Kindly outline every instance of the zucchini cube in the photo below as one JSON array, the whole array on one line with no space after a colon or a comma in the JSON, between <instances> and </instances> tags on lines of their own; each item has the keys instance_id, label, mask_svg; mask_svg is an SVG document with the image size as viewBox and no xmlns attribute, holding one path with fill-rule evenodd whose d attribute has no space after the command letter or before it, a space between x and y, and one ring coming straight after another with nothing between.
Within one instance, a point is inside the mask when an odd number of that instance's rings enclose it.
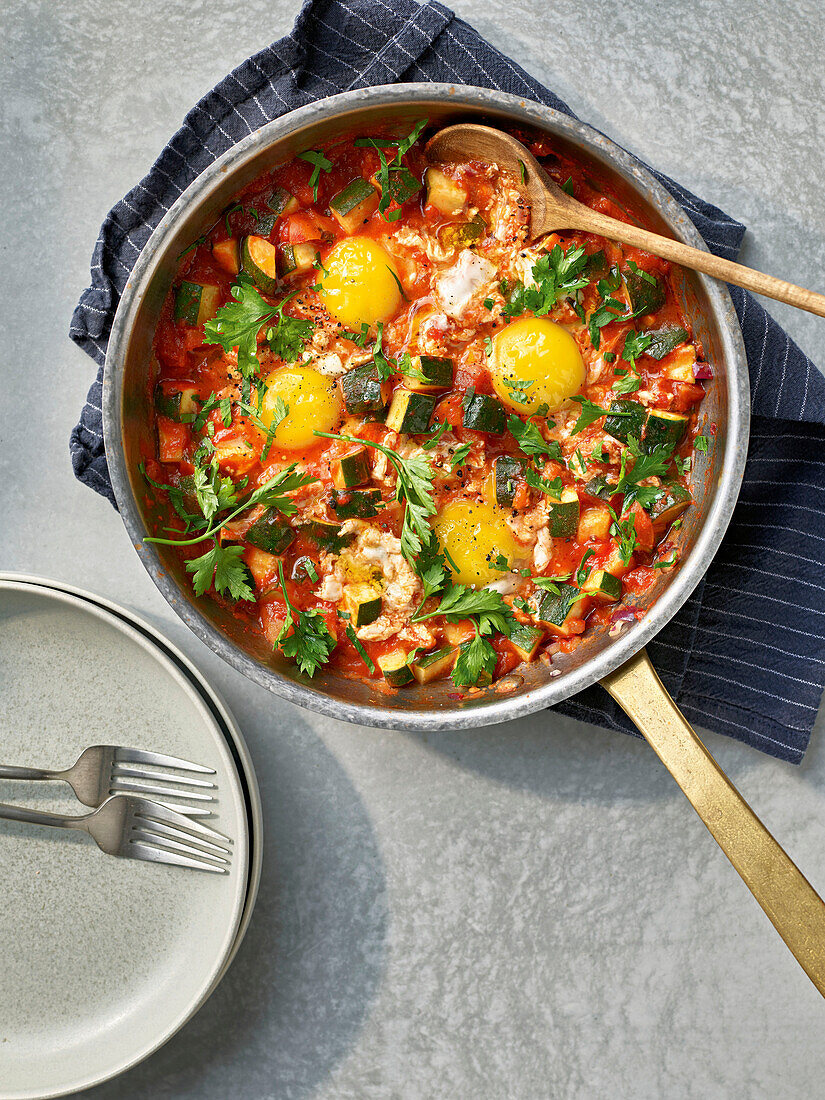
<instances>
[{"instance_id":1,"label":"zucchini cube","mask_svg":"<svg viewBox=\"0 0 825 1100\"><path fill-rule=\"evenodd\" d=\"M578 494L575 490L564 489L559 500L549 499L548 529L551 536L560 538L569 539L575 535L578 527L580 507Z\"/></svg>"},{"instance_id":2,"label":"zucchini cube","mask_svg":"<svg viewBox=\"0 0 825 1100\"><path fill-rule=\"evenodd\" d=\"M382 610L382 596L372 585L362 583L344 585L342 597L342 602L345 609L350 615L352 626L357 629L368 625L375 621L380 615Z\"/></svg>"},{"instance_id":3,"label":"zucchini cube","mask_svg":"<svg viewBox=\"0 0 825 1100\"><path fill-rule=\"evenodd\" d=\"M643 334L651 337L651 341L645 350L645 354L659 361L673 351L680 345L688 340L688 333L682 326L669 324Z\"/></svg>"},{"instance_id":4,"label":"zucchini cube","mask_svg":"<svg viewBox=\"0 0 825 1100\"><path fill-rule=\"evenodd\" d=\"M419 434L427 432L437 399L433 394L419 392L400 387L395 392L385 422L387 427L400 433L411 434Z\"/></svg>"},{"instance_id":5,"label":"zucchini cube","mask_svg":"<svg viewBox=\"0 0 825 1100\"><path fill-rule=\"evenodd\" d=\"M283 243L278 246L277 253L277 271L281 278L291 278L311 270L319 253L320 241L312 241L295 244Z\"/></svg>"},{"instance_id":6,"label":"zucchini cube","mask_svg":"<svg viewBox=\"0 0 825 1100\"><path fill-rule=\"evenodd\" d=\"M377 657L377 663L379 668L383 674L385 681L393 687L401 687L411 682L414 678L408 662L408 654L402 650L395 650Z\"/></svg>"},{"instance_id":7,"label":"zucchini cube","mask_svg":"<svg viewBox=\"0 0 825 1100\"><path fill-rule=\"evenodd\" d=\"M505 507L512 507L519 482L524 479L524 468L521 460L509 455L500 455L494 461L494 475L496 504Z\"/></svg>"},{"instance_id":8,"label":"zucchini cube","mask_svg":"<svg viewBox=\"0 0 825 1100\"><path fill-rule=\"evenodd\" d=\"M453 383L454 365L452 358L421 355L413 357L411 361L412 369L410 374L404 374L404 384L407 389L424 393L437 393L444 390L450 389Z\"/></svg>"},{"instance_id":9,"label":"zucchini cube","mask_svg":"<svg viewBox=\"0 0 825 1100\"><path fill-rule=\"evenodd\" d=\"M665 491L653 504L649 510L650 517L653 522L654 533L658 538L665 532L672 522L680 516L693 502L691 493L683 486L677 482L664 482L661 487Z\"/></svg>"},{"instance_id":10,"label":"zucchini cube","mask_svg":"<svg viewBox=\"0 0 825 1100\"><path fill-rule=\"evenodd\" d=\"M636 316L656 313L665 303L665 288L660 279L640 270L634 271L628 268L622 272L625 285L633 312Z\"/></svg>"},{"instance_id":11,"label":"zucchini cube","mask_svg":"<svg viewBox=\"0 0 825 1100\"><path fill-rule=\"evenodd\" d=\"M410 664L413 675L419 683L423 684L433 681L451 670L457 658L458 650L449 645L423 654L417 654Z\"/></svg>"},{"instance_id":12,"label":"zucchini cube","mask_svg":"<svg viewBox=\"0 0 825 1100\"><path fill-rule=\"evenodd\" d=\"M655 446L663 445L674 449L686 434L689 417L656 409L649 412L644 431L644 449L651 452Z\"/></svg>"},{"instance_id":13,"label":"zucchini cube","mask_svg":"<svg viewBox=\"0 0 825 1100\"><path fill-rule=\"evenodd\" d=\"M296 532L289 524L277 508L268 508L265 513L252 524L243 537L244 541L271 554L281 554L286 550L296 537Z\"/></svg>"},{"instance_id":14,"label":"zucchini cube","mask_svg":"<svg viewBox=\"0 0 825 1100\"><path fill-rule=\"evenodd\" d=\"M486 234L487 224L478 212L471 220L463 223L443 225L438 231L438 238L443 247L459 249L466 248L478 242Z\"/></svg>"},{"instance_id":15,"label":"zucchini cube","mask_svg":"<svg viewBox=\"0 0 825 1100\"><path fill-rule=\"evenodd\" d=\"M296 211L299 207L299 203L296 197L292 195L282 187L278 187L266 198L265 203L266 207L277 217L283 217Z\"/></svg>"},{"instance_id":16,"label":"zucchini cube","mask_svg":"<svg viewBox=\"0 0 825 1100\"><path fill-rule=\"evenodd\" d=\"M503 434L506 427L506 414L503 406L498 399L489 395L474 394L465 405L463 419L463 426L469 429L490 434Z\"/></svg>"},{"instance_id":17,"label":"zucchini cube","mask_svg":"<svg viewBox=\"0 0 825 1100\"><path fill-rule=\"evenodd\" d=\"M377 208L379 201L379 195L373 184L361 177L357 177L330 199L329 210L347 234L352 234L365 223Z\"/></svg>"},{"instance_id":18,"label":"zucchini cube","mask_svg":"<svg viewBox=\"0 0 825 1100\"><path fill-rule=\"evenodd\" d=\"M512 628L509 638L511 644L523 661L530 662L534 659L545 637L545 632L541 629L528 624L518 623Z\"/></svg>"},{"instance_id":19,"label":"zucchini cube","mask_svg":"<svg viewBox=\"0 0 825 1100\"><path fill-rule=\"evenodd\" d=\"M340 378L340 385L347 412L352 415L379 414L385 409L390 389L389 383L382 381L375 363L371 361L349 371Z\"/></svg>"},{"instance_id":20,"label":"zucchini cube","mask_svg":"<svg viewBox=\"0 0 825 1100\"><path fill-rule=\"evenodd\" d=\"M538 599L534 616L539 624L558 636L567 637L572 633L570 626L571 619L581 618L579 613L584 607L584 597L577 587L562 582L557 585L560 595L555 595L549 591L541 593Z\"/></svg>"},{"instance_id":21,"label":"zucchini cube","mask_svg":"<svg viewBox=\"0 0 825 1100\"><path fill-rule=\"evenodd\" d=\"M440 168L430 167L425 171L424 182L426 191L425 204L432 205L441 213L450 216L459 216L463 211L467 201L467 194L463 187L447 176Z\"/></svg>"},{"instance_id":22,"label":"zucchini cube","mask_svg":"<svg viewBox=\"0 0 825 1100\"><path fill-rule=\"evenodd\" d=\"M629 435L640 439L647 416L647 409L638 402L627 398L621 398L611 402L604 424L604 431L622 443L627 443Z\"/></svg>"},{"instance_id":23,"label":"zucchini cube","mask_svg":"<svg viewBox=\"0 0 825 1100\"><path fill-rule=\"evenodd\" d=\"M212 318L219 308L222 295L220 288L216 285L195 283L184 280L176 289L173 313L175 321L181 321L192 326L201 325Z\"/></svg>"},{"instance_id":24,"label":"zucchini cube","mask_svg":"<svg viewBox=\"0 0 825 1100\"><path fill-rule=\"evenodd\" d=\"M303 526L303 529L319 548L334 554L339 554L343 548L352 543L356 537L356 532L350 532L346 535L342 535L342 524L320 520L313 520Z\"/></svg>"},{"instance_id":25,"label":"zucchini cube","mask_svg":"<svg viewBox=\"0 0 825 1100\"><path fill-rule=\"evenodd\" d=\"M335 487L342 490L362 485L370 480L371 469L368 451L366 447L361 447L331 462L332 481Z\"/></svg>"},{"instance_id":26,"label":"zucchini cube","mask_svg":"<svg viewBox=\"0 0 825 1100\"><path fill-rule=\"evenodd\" d=\"M617 601L621 598L622 585L620 579L605 570L594 570L587 578L581 589L581 593L585 593L597 602L604 603Z\"/></svg>"},{"instance_id":27,"label":"zucchini cube","mask_svg":"<svg viewBox=\"0 0 825 1100\"><path fill-rule=\"evenodd\" d=\"M183 387L173 390L166 389L159 382L154 389L154 404L157 413L176 422L189 422L196 416L199 409L198 393L194 387Z\"/></svg>"},{"instance_id":28,"label":"zucchini cube","mask_svg":"<svg viewBox=\"0 0 825 1100\"><path fill-rule=\"evenodd\" d=\"M330 504L339 519L358 518L370 518L377 515L381 501L381 489L339 491L333 488Z\"/></svg>"},{"instance_id":29,"label":"zucchini cube","mask_svg":"<svg viewBox=\"0 0 825 1100\"><path fill-rule=\"evenodd\" d=\"M264 238L259 236L248 236L243 239L240 250L242 271L252 279L258 289L265 294L275 294L278 284L279 268L278 253L274 245Z\"/></svg>"}]
</instances>

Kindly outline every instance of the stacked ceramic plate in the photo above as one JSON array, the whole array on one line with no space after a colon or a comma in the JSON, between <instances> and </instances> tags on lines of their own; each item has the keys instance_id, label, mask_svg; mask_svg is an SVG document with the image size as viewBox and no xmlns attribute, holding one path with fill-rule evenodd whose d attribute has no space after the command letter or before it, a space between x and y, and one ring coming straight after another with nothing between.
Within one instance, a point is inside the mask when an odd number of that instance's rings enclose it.
<instances>
[{"instance_id":1,"label":"stacked ceramic plate","mask_svg":"<svg viewBox=\"0 0 825 1100\"><path fill-rule=\"evenodd\" d=\"M257 894L261 864L261 810L257 783L243 739L223 704L185 657L144 621L96 596L43 579L0 573L0 762L52 769L69 767L87 745L114 744L169 754L214 769L218 795L213 815L202 820L233 840L230 873L221 875L105 855L83 834L0 821L3 900L0 909L0 941L4 946L0 977L0 1092L5 1100L60 1096L100 1082L134 1065L170 1038L209 997L230 964L245 933ZM88 813L65 784L0 781L0 802L72 814Z\"/></svg>"}]
</instances>

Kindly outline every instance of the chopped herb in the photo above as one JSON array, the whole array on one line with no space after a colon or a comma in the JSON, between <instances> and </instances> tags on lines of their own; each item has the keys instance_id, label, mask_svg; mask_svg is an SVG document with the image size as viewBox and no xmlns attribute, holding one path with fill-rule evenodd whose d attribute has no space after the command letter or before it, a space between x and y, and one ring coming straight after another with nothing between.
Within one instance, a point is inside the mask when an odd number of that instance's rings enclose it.
<instances>
[{"instance_id":1,"label":"chopped herb","mask_svg":"<svg viewBox=\"0 0 825 1100\"><path fill-rule=\"evenodd\" d=\"M466 460L471 448L471 444L467 443L463 443L452 453L450 460L450 466L452 471L463 464Z\"/></svg>"},{"instance_id":2,"label":"chopped herb","mask_svg":"<svg viewBox=\"0 0 825 1100\"><path fill-rule=\"evenodd\" d=\"M590 570L586 568L586 564L590 557L595 556L595 551L591 549L587 549L583 555L575 575L576 584L581 588L587 578Z\"/></svg>"},{"instance_id":3,"label":"chopped herb","mask_svg":"<svg viewBox=\"0 0 825 1100\"><path fill-rule=\"evenodd\" d=\"M311 320L295 318L284 315L283 310L287 302L299 292L295 291L282 300L276 311L276 323L267 334L267 338L271 351L286 363L291 363L296 361L304 350L307 343L311 337L315 326Z\"/></svg>"},{"instance_id":4,"label":"chopped herb","mask_svg":"<svg viewBox=\"0 0 825 1100\"><path fill-rule=\"evenodd\" d=\"M560 497L562 492L563 486L562 480L560 476L555 478L551 481L546 480L529 467L525 468L525 478L527 485L535 490L545 493L557 501Z\"/></svg>"},{"instance_id":5,"label":"chopped herb","mask_svg":"<svg viewBox=\"0 0 825 1100\"><path fill-rule=\"evenodd\" d=\"M280 307L275 307L266 302L250 282L241 280L232 287L231 294L235 300L218 309L214 318L206 322L204 342L208 344L218 344L228 353L237 348L238 369L245 379L249 379L260 367L257 351L257 336L263 325L278 316Z\"/></svg>"},{"instance_id":6,"label":"chopped herb","mask_svg":"<svg viewBox=\"0 0 825 1100\"><path fill-rule=\"evenodd\" d=\"M568 179L561 185L561 189L565 192L572 197L574 196L574 187L572 177L568 177Z\"/></svg>"},{"instance_id":7,"label":"chopped herb","mask_svg":"<svg viewBox=\"0 0 825 1100\"><path fill-rule=\"evenodd\" d=\"M560 444L556 441L547 442L543 437L538 426L531 420L523 421L515 413L508 416L507 427L516 440L521 450L526 454L532 456L545 454L554 461L562 461Z\"/></svg>"},{"instance_id":8,"label":"chopped herb","mask_svg":"<svg viewBox=\"0 0 825 1100\"><path fill-rule=\"evenodd\" d=\"M521 184L524 185L526 184L527 178L526 166L523 161L519 159L518 161L520 172L520 176Z\"/></svg>"},{"instance_id":9,"label":"chopped herb","mask_svg":"<svg viewBox=\"0 0 825 1100\"><path fill-rule=\"evenodd\" d=\"M697 435L694 440L694 446L696 451L704 453L708 452L708 438L703 435Z\"/></svg>"},{"instance_id":10,"label":"chopped herb","mask_svg":"<svg viewBox=\"0 0 825 1100\"><path fill-rule=\"evenodd\" d=\"M286 619L273 648L280 648L285 656L296 661L300 670L312 677L319 667L327 663L336 643L321 613L316 609L300 611L293 606L288 597L284 578L283 563L279 558L278 563L280 583L287 609Z\"/></svg>"},{"instance_id":11,"label":"chopped herb","mask_svg":"<svg viewBox=\"0 0 825 1100\"><path fill-rule=\"evenodd\" d=\"M375 664L369 656L357 636L351 624L348 624L346 628L346 634L349 639L371 673L375 673Z\"/></svg>"},{"instance_id":12,"label":"chopped herb","mask_svg":"<svg viewBox=\"0 0 825 1100\"><path fill-rule=\"evenodd\" d=\"M225 211L224 218L226 232L228 237L232 237L232 230L229 223L229 216L233 213L243 209L242 203L236 202Z\"/></svg>"},{"instance_id":13,"label":"chopped herb","mask_svg":"<svg viewBox=\"0 0 825 1100\"><path fill-rule=\"evenodd\" d=\"M510 391L511 398L517 402L523 404L529 403L531 397L525 392L536 383L534 379L516 379L504 378L504 386Z\"/></svg>"},{"instance_id":14,"label":"chopped herb","mask_svg":"<svg viewBox=\"0 0 825 1100\"><path fill-rule=\"evenodd\" d=\"M499 553L495 559L490 562L491 568L495 569L502 572L509 572L510 566L508 560L503 554Z\"/></svg>"},{"instance_id":15,"label":"chopped herb","mask_svg":"<svg viewBox=\"0 0 825 1100\"><path fill-rule=\"evenodd\" d=\"M353 143L357 147L372 147L379 153L380 165L375 177L381 192L378 209L382 217L389 222L397 221L402 215L401 205L419 191L421 186L420 182L403 163L403 158L416 142L428 122L426 118L419 121L408 136L402 139L359 138ZM387 159L384 150L395 149L395 155L392 160ZM392 202L398 203L398 209L387 212Z\"/></svg>"},{"instance_id":16,"label":"chopped herb","mask_svg":"<svg viewBox=\"0 0 825 1100\"><path fill-rule=\"evenodd\" d=\"M486 309L490 312L494 307L494 300L489 298L485 298L483 303Z\"/></svg>"},{"instance_id":17,"label":"chopped herb","mask_svg":"<svg viewBox=\"0 0 825 1100\"><path fill-rule=\"evenodd\" d=\"M430 438L425 441L422 445L424 450L432 450L450 426L448 421L434 423L432 428Z\"/></svg>"},{"instance_id":18,"label":"chopped herb","mask_svg":"<svg viewBox=\"0 0 825 1100\"><path fill-rule=\"evenodd\" d=\"M611 363L615 362L616 357L616 353L608 351L603 353L603 358L606 362Z\"/></svg>"},{"instance_id":19,"label":"chopped herb","mask_svg":"<svg viewBox=\"0 0 825 1100\"><path fill-rule=\"evenodd\" d=\"M309 181L309 186L313 188L313 201L317 203L320 177L321 170L327 173L331 170L332 164L324 155L322 152L309 150L302 153L298 154L298 158L310 163L314 166Z\"/></svg>"},{"instance_id":20,"label":"chopped herb","mask_svg":"<svg viewBox=\"0 0 825 1100\"><path fill-rule=\"evenodd\" d=\"M653 563L653 569L664 569L673 567L677 561L677 554L674 552L669 560L661 560Z\"/></svg>"},{"instance_id":21,"label":"chopped herb","mask_svg":"<svg viewBox=\"0 0 825 1100\"><path fill-rule=\"evenodd\" d=\"M572 429L570 434L577 434L584 430L591 425L602 416L606 415L608 411L597 404L580 395L574 395L571 399L581 405L581 412Z\"/></svg>"},{"instance_id":22,"label":"chopped herb","mask_svg":"<svg viewBox=\"0 0 825 1100\"><path fill-rule=\"evenodd\" d=\"M623 564L628 565L636 547L637 539L635 528L635 514L631 513L621 520L612 509L610 509L613 520L610 529L610 534L619 539L619 544L618 548Z\"/></svg>"},{"instance_id":23,"label":"chopped herb","mask_svg":"<svg viewBox=\"0 0 825 1100\"><path fill-rule=\"evenodd\" d=\"M202 596L212 585L219 594L227 594L234 600L242 599L250 601L255 600L255 593L248 583L249 575L248 569L241 558L244 548L239 545L220 547L215 539L212 548L202 555L185 563L185 571L193 573L193 586L197 596ZM153 541L170 541L154 539Z\"/></svg>"},{"instance_id":24,"label":"chopped herb","mask_svg":"<svg viewBox=\"0 0 825 1100\"><path fill-rule=\"evenodd\" d=\"M503 315L509 320L528 310L538 317L547 314L554 308L560 298L570 295L589 284L589 279L582 274L588 260L583 246L571 245L564 251L557 243L550 252L546 252L538 258L532 269L534 285L528 287L517 281L508 293L506 283L502 283L502 291L506 299Z\"/></svg>"},{"instance_id":25,"label":"chopped herb","mask_svg":"<svg viewBox=\"0 0 825 1100\"><path fill-rule=\"evenodd\" d=\"M488 358L492 357L493 351L493 344L491 336L485 336L484 339L485 353Z\"/></svg>"}]
</instances>

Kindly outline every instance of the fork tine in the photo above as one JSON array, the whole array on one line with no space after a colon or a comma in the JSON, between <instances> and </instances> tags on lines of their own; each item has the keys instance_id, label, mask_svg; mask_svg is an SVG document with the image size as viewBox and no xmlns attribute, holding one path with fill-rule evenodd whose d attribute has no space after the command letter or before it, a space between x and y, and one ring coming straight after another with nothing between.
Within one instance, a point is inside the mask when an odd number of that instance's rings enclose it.
<instances>
[{"instance_id":1,"label":"fork tine","mask_svg":"<svg viewBox=\"0 0 825 1100\"><path fill-rule=\"evenodd\" d=\"M224 858L230 854L228 850L220 848L207 842L196 841L192 838L186 837L165 826L157 825L152 829L136 824L134 839L172 849L198 858L203 857L220 864L229 865L232 859Z\"/></svg>"},{"instance_id":2,"label":"fork tine","mask_svg":"<svg viewBox=\"0 0 825 1100\"><path fill-rule=\"evenodd\" d=\"M203 817L212 816L214 811L210 808L205 806L198 806L190 807L182 803L170 802L163 802L159 801L157 804L175 812L191 817Z\"/></svg>"},{"instance_id":3,"label":"fork tine","mask_svg":"<svg viewBox=\"0 0 825 1100\"><path fill-rule=\"evenodd\" d=\"M221 834L215 830L200 823L185 817L172 810L167 810L158 803L143 798L135 808L135 817L153 821L159 821L177 828L184 832L188 832L195 836L199 836L217 843L223 842L230 845L233 843L232 839Z\"/></svg>"},{"instance_id":4,"label":"fork tine","mask_svg":"<svg viewBox=\"0 0 825 1100\"><path fill-rule=\"evenodd\" d=\"M129 850L129 854L138 859L161 863L172 864L219 874L229 874L227 867L213 864L205 860L193 859L178 853L138 841L131 841Z\"/></svg>"},{"instance_id":5,"label":"fork tine","mask_svg":"<svg viewBox=\"0 0 825 1100\"><path fill-rule=\"evenodd\" d=\"M207 780L180 776L158 771L115 762L113 769L113 775L131 776L150 780L154 780L188 786L216 789L216 784Z\"/></svg>"},{"instance_id":6,"label":"fork tine","mask_svg":"<svg viewBox=\"0 0 825 1100\"><path fill-rule=\"evenodd\" d=\"M110 793L119 792L133 792L139 794L159 794L169 796L178 793L179 797L185 798L189 800L206 801L215 801L213 795L196 791L178 791L173 787L135 781L126 779L121 780L114 774L111 779Z\"/></svg>"},{"instance_id":7,"label":"fork tine","mask_svg":"<svg viewBox=\"0 0 825 1100\"><path fill-rule=\"evenodd\" d=\"M167 755L148 751L124 747L114 747L114 760L118 762L144 764L151 764L210 774L215 774L215 770L193 762Z\"/></svg>"},{"instance_id":8,"label":"fork tine","mask_svg":"<svg viewBox=\"0 0 825 1100\"><path fill-rule=\"evenodd\" d=\"M210 840L184 833L179 828L155 821L148 822L144 819L138 817L134 823L134 828L142 833L150 833L155 835L159 838L167 838L188 845L193 849L207 855L217 858L230 854L231 850L229 846L216 843Z\"/></svg>"}]
</instances>

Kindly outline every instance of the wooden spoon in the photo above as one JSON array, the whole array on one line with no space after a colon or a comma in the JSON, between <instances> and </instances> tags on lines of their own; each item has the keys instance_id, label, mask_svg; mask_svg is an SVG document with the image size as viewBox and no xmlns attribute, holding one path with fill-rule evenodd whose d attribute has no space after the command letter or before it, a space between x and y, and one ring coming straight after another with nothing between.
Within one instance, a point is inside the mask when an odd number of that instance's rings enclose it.
<instances>
[{"instance_id":1,"label":"wooden spoon","mask_svg":"<svg viewBox=\"0 0 825 1100\"><path fill-rule=\"evenodd\" d=\"M632 225L617 220L595 211L571 197L549 178L536 159L517 139L498 129L478 124L459 124L442 129L427 143L426 152L431 163L468 162L494 163L510 172L525 194L530 204L530 237L534 239L555 230L571 229L589 232L645 250L663 258L749 290L825 317L825 296Z\"/></svg>"}]
</instances>

